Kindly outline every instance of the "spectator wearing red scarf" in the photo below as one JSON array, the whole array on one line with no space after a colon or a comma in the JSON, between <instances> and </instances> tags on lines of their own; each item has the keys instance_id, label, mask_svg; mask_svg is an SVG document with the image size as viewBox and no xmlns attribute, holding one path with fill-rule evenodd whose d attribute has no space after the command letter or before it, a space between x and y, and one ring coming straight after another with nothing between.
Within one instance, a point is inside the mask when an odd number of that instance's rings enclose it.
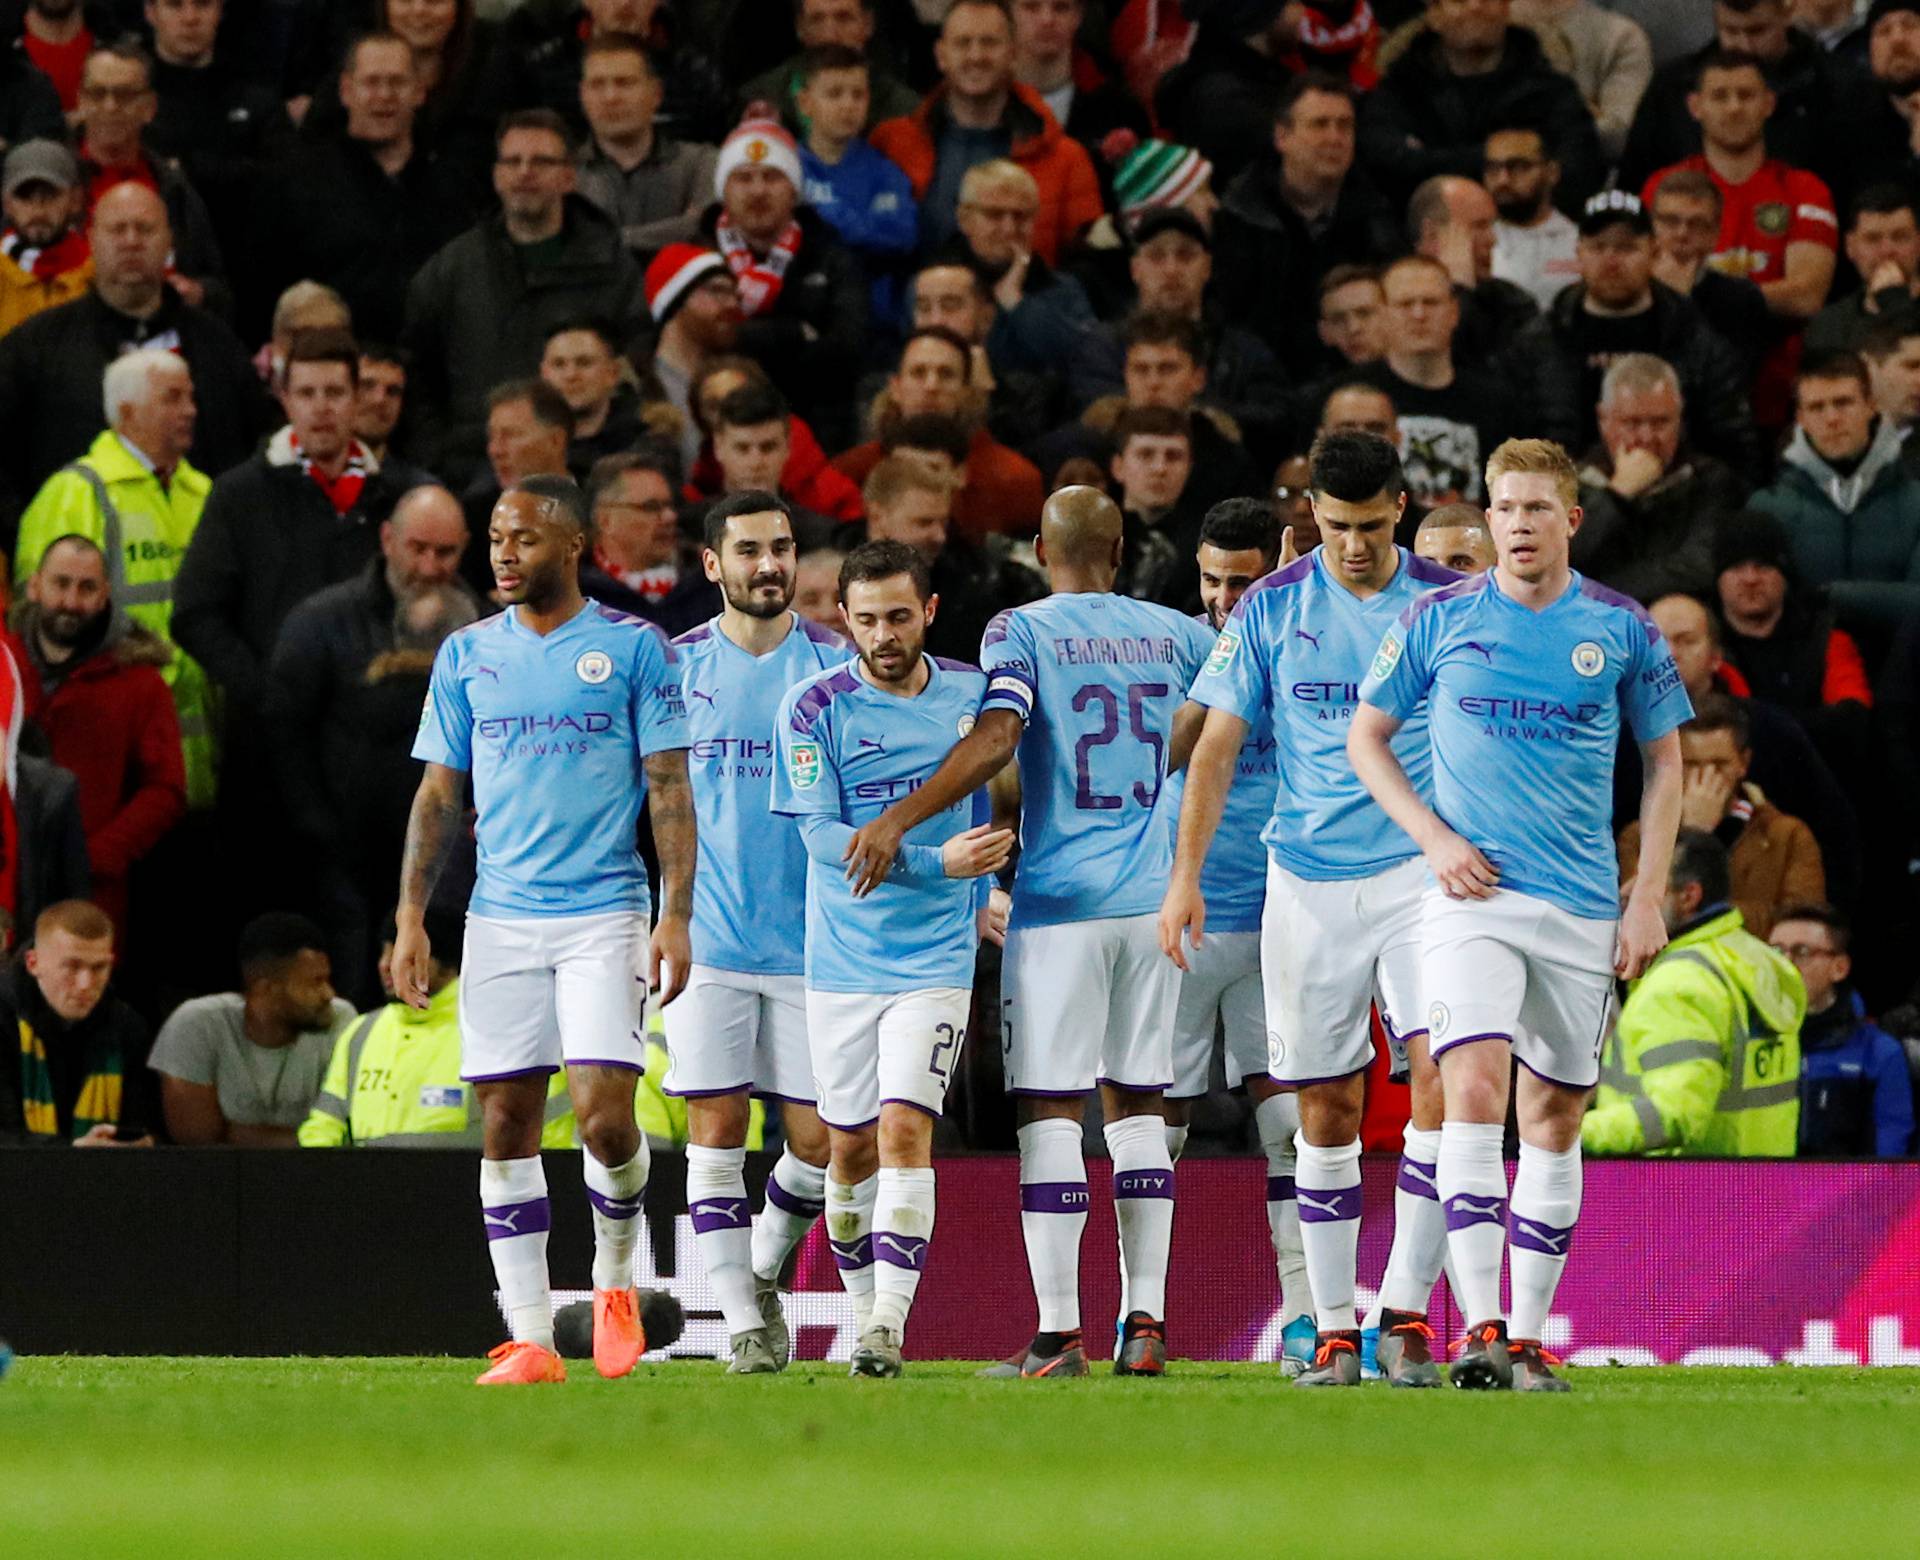
<instances>
[{"instance_id":1,"label":"spectator wearing red scarf","mask_svg":"<svg viewBox=\"0 0 1920 1560\"><path fill-rule=\"evenodd\" d=\"M79 172L73 156L62 144L36 139L10 149L0 173L0 208L5 214L5 231L0 233L0 335L37 313L84 295L91 283L93 272L90 244L78 220L86 205L79 195Z\"/></svg>"}]
</instances>

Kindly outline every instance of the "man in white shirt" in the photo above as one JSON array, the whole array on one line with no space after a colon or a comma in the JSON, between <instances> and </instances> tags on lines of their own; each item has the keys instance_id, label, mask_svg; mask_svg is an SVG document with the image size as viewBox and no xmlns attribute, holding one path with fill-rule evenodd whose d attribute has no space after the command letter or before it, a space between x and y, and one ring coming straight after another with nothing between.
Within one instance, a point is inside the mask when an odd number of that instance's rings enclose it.
<instances>
[{"instance_id":1,"label":"man in white shirt","mask_svg":"<svg viewBox=\"0 0 1920 1560\"><path fill-rule=\"evenodd\" d=\"M1551 203L1561 172L1537 129L1514 127L1490 131L1484 147L1483 182L1497 209L1492 275L1526 289L1544 311L1562 288L1579 279L1576 224Z\"/></svg>"}]
</instances>

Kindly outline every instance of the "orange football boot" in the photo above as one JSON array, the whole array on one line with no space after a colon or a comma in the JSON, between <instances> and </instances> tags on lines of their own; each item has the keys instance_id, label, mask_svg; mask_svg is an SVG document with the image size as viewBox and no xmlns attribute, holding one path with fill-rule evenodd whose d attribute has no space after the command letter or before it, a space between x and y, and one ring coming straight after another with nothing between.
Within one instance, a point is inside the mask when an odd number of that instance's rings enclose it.
<instances>
[{"instance_id":1,"label":"orange football boot","mask_svg":"<svg viewBox=\"0 0 1920 1560\"><path fill-rule=\"evenodd\" d=\"M567 1379L564 1363L554 1351L533 1341L507 1341L490 1351L488 1357L494 1364L476 1379L476 1385L563 1383Z\"/></svg>"},{"instance_id":2,"label":"orange football boot","mask_svg":"<svg viewBox=\"0 0 1920 1560\"><path fill-rule=\"evenodd\" d=\"M603 1378L614 1379L629 1375L646 1348L645 1333L639 1317L637 1295L633 1287L614 1290L595 1290L593 1294L593 1353L595 1368Z\"/></svg>"}]
</instances>

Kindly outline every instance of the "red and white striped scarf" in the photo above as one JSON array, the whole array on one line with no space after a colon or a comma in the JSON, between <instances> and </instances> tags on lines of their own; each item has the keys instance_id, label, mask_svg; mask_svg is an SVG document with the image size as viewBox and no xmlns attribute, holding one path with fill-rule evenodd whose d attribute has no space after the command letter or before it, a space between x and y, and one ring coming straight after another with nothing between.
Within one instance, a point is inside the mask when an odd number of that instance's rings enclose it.
<instances>
[{"instance_id":1,"label":"red and white striped scarf","mask_svg":"<svg viewBox=\"0 0 1920 1560\"><path fill-rule=\"evenodd\" d=\"M368 452L358 440L350 440L347 461L339 476L331 478L321 471L301 449L298 436L289 429L289 444L302 469L327 497L339 515L347 515L358 503L371 470Z\"/></svg>"},{"instance_id":2,"label":"red and white striped scarf","mask_svg":"<svg viewBox=\"0 0 1920 1560\"><path fill-rule=\"evenodd\" d=\"M770 311L782 290L786 273L801 246L802 231L797 221L791 220L764 260L757 260L748 242L724 212L716 223L715 236L718 247L737 282L743 315L751 319Z\"/></svg>"}]
</instances>

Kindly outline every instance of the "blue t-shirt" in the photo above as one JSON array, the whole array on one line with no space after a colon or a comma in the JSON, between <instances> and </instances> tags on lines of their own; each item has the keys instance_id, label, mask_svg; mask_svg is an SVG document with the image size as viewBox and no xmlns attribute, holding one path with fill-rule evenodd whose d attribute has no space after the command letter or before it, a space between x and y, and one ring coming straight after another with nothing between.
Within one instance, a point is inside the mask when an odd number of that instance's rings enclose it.
<instances>
[{"instance_id":1,"label":"blue t-shirt","mask_svg":"<svg viewBox=\"0 0 1920 1560\"><path fill-rule=\"evenodd\" d=\"M1583 918L1614 920L1620 907L1617 860L1610 828L1614 764L1623 716L1635 739L1644 745L1678 728L1693 712L1670 652L1654 621L1639 604L1574 572L1565 593L1538 612L1510 600L1490 571L1421 597L1383 639L1361 688L1361 699L1401 719L1427 701L1434 760L1434 811L1499 869L1501 887L1539 897Z\"/></svg>"},{"instance_id":2,"label":"blue t-shirt","mask_svg":"<svg viewBox=\"0 0 1920 1560\"><path fill-rule=\"evenodd\" d=\"M1261 847L1262 833L1273 812L1278 781L1278 747L1270 721L1264 715L1251 718L1222 814L1202 869L1201 887L1207 910L1207 929L1228 932L1258 931L1265 899L1265 854ZM1167 811L1176 842L1186 771L1168 776L1161 804ZM1205 669L1189 697L1196 698L1205 678ZM1207 617L1197 614L1193 620L1211 631Z\"/></svg>"},{"instance_id":3,"label":"blue t-shirt","mask_svg":"<svg viewBox=\"0 0 1920 1560\"><path fill-rule=\"evenodd\" d=\"M977 717L986 680L978 668L929 656L930 680L916 697L904 698L873 687L853 660L805 679L785 694L776 719L773 809L796 818L819 817L858 829L930 778ZM897 869L864 899L855 899L840 863L809 859L807 874L805 972L808 989L847 993L883 993L971 986L979 938L974 916L980 896L976 880L947 878L932 861L924 873ZM911 847L934 847L989 818L985 789L916 825L904 836L902 858Z\"/></svg>"},{"instance_id":4,"label":"blue t-shirt","mask_svg":"<svg viewBox=\"0 0 1920 1560\"><path fill-rule=\"evenodd\" d=\"M1157 804L1167 771L1167 743L1173 717L1214 641L1204 626L1172 609L1110 593L1064 593L999 613L984 634L981 662L989 680L983 710L1008 709L1026 723L1018 749L1022 796L1022 852L1013 889L1010 925L1031 926L1154 913L1161 902L1171 865L1172 818Z\"/></svg>"},{"instance_id":5,"label":"blue t-shirt","mask_svg":"<svg viewBox=\"0 0 1920 1560\"><path fill-rule=\"evenodd\" d=\"M446 639L437 655L412 757L471 773L477 814L478 877L470 908L477 914L510 918L571 915L650 907L647 876L637 848L637 827L646 792L644 757L690 744L677 657L665 634L652 625L589 600L579 614L544 637L521 626L516 607L463 629Z\"/></svg>"},{"instance_id":6,"label":"blue t-shirt","mask_svg":"<svg viewBox=\"0 0 1920 1560\"><path fill-rule=\"evenodd\" d=\"M1364 676L1382 636L1423 591L1455 581L1457 575L1401 549L1395 573L1384 589L1363 600L1331 576L1319 549L1259 581L1242 596L1191 691L1195 702L1235 714L1257 731L1270 722L1282 741L1281 778L1262 837L1276 863L1307 881L1339 881L1375 875L1419 853L1412 840L1381 809L1352 770L1346 754L1347 735ZM1393 750L1420 796L1431 799L1431 763L1425 709L1414 709L1393 742Z\"/></svg>"},{"instance_id":7,"label":"blue t-shirt","mask_svg":"<svg viewBox=\"0 0 1920 1560\"><path fill-rule=\"evenodd\" d=\"M777 648L759 657L744 650L722 631L718 617L676 638L689 728L689 771L696 808L699 845L691 927L692 956L698 964L745 973L798 976L803 970L804 939L801 909L805 898L806 852L789 819L771 813L775 721L782 698L797 681L845 661L850 649L846 639L830 630L790 614L790 630Z\"/></svg>"}]
</instances>

